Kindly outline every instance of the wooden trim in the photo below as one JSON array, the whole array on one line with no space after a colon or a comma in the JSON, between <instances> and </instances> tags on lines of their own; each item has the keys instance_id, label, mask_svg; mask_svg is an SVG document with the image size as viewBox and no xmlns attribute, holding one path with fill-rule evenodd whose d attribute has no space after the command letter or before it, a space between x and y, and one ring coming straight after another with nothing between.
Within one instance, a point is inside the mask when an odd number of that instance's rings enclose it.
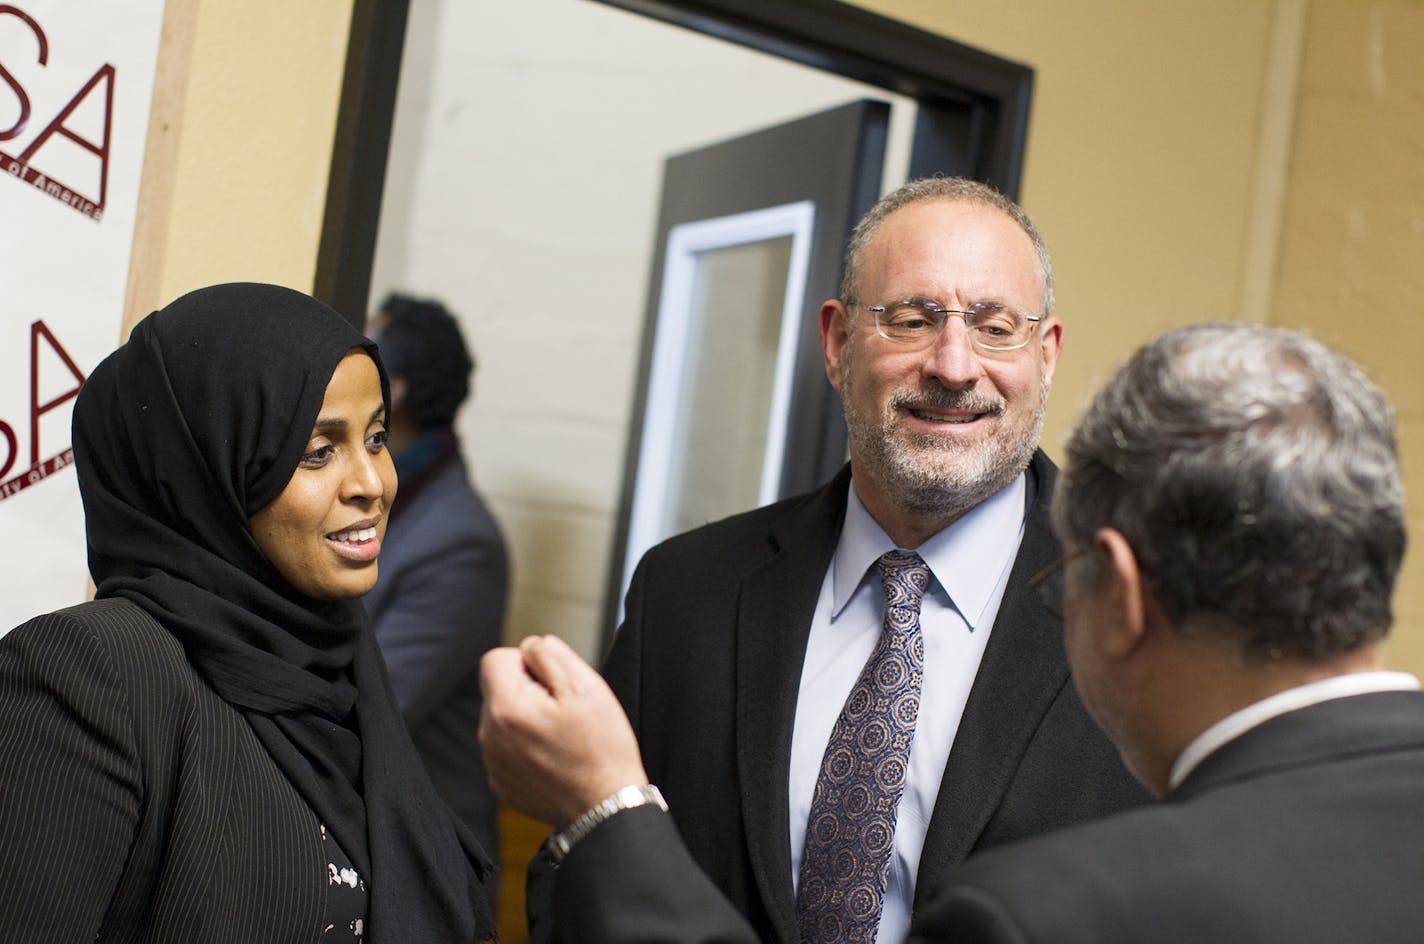
<instances>
[{"instance_id":1,"label":"wooden trim","mask_svg":"<svg viewBox=\"0 0 1424 944\"><path fill-rule=\"evenodd\" d=\"M197 26L197 0L169 0L165 4L144 153L127 282L118 342L122 343L138 321L167 302L161 292L177 175L182 124Z\"/></svg>"}]
</instances>

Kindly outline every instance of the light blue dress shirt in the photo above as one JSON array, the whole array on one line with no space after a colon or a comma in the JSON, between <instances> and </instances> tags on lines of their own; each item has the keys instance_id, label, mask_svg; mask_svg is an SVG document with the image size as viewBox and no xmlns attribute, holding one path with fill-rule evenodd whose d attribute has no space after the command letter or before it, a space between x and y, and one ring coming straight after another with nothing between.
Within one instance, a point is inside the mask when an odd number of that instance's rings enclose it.
<instances>
[{"instance_id":1,"label":"light blue dress shirt","mask_svg":"<svg viewBox=\"0 0 1424 944\"><path fill-rule=\"evenodd\" d=\"M916 550L932 570L932 580L922 603L921 628L925 646L924 685L906 786L898 811L888 888L877 938L881 942L900 942L908 929L919 861L942 775L1022 537L1025 517L1026 478L1023 474ZM810 807L826 744L850 691L871 654L882 628L884 605L876 560L896 546L861 504L852 481L843 528L819 595L802 670L793 732L788 793L792 882L797 883Z\"/></svg>"}]
</instances>

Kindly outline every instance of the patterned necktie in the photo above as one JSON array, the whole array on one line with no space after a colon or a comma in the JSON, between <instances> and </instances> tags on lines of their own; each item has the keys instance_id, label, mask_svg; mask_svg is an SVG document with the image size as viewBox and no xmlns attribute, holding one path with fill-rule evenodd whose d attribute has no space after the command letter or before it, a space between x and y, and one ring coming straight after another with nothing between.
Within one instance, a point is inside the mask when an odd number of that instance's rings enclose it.
<instances>
[{"instance_id":1,"label":"patterned necktie","mask_svg":"<svg viewBox=\"0 0 1424 944\"><path fill-rule=\"evenodd\" d=\"M824 755L811 806L798 882L797 917L801 944L832 944L874 941L887 888L897 809L903 791L918 713L923 674L923 640L920 628L920 605L931 572L918 555L891 550L878 561L886 604L882 633L837 719Z\"/></svg>"}]
</instances>

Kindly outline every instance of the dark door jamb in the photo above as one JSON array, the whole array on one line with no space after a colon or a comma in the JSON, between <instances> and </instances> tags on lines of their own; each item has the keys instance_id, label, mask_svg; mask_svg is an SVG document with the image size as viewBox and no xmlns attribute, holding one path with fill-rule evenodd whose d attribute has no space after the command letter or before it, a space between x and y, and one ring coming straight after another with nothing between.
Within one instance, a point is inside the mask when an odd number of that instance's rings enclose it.
<instances>
[{"instance_id":1,"label":"dark door jamb","mask_svg":"<svg viewBox=\"0 0 1424 944\"><path fill-rule=\"evenodd\" d=\"M838 0L594 0L602 3L642 14L917 99L920 107L910 165L911 178L939 173L969 176L987 182L1017 200L1024 158L1033 75L1029 67ZM971 131L969 152L962 148L966 130Z\"/></svg>"}]
</instances>

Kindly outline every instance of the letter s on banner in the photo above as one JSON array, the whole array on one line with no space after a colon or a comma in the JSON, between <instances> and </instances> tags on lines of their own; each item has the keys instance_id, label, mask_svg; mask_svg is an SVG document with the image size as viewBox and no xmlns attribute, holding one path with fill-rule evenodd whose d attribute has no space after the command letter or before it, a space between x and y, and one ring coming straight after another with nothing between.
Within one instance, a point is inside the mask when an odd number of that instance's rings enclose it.
<instances>
[{"instance_id":1,"label":"letter s on banner","mask_svg":"<svg viewBox=\"0 0 1424 944\"><path fill-rule=\"evenodd\" d=\"M7 69L0 63L0 79L10 86L18 100L19 110L18 118L11 127L0 132L0 141L12 139L20 134L28 122L31 112L31 104L25 90ZM37 22L24 12L9 4L0 4L0 16L8 14L17 18L29 26L37 39L38 47L37 63L43 66L48 64L48 45L46 36Z\"/></svg>"}]
</instances>

